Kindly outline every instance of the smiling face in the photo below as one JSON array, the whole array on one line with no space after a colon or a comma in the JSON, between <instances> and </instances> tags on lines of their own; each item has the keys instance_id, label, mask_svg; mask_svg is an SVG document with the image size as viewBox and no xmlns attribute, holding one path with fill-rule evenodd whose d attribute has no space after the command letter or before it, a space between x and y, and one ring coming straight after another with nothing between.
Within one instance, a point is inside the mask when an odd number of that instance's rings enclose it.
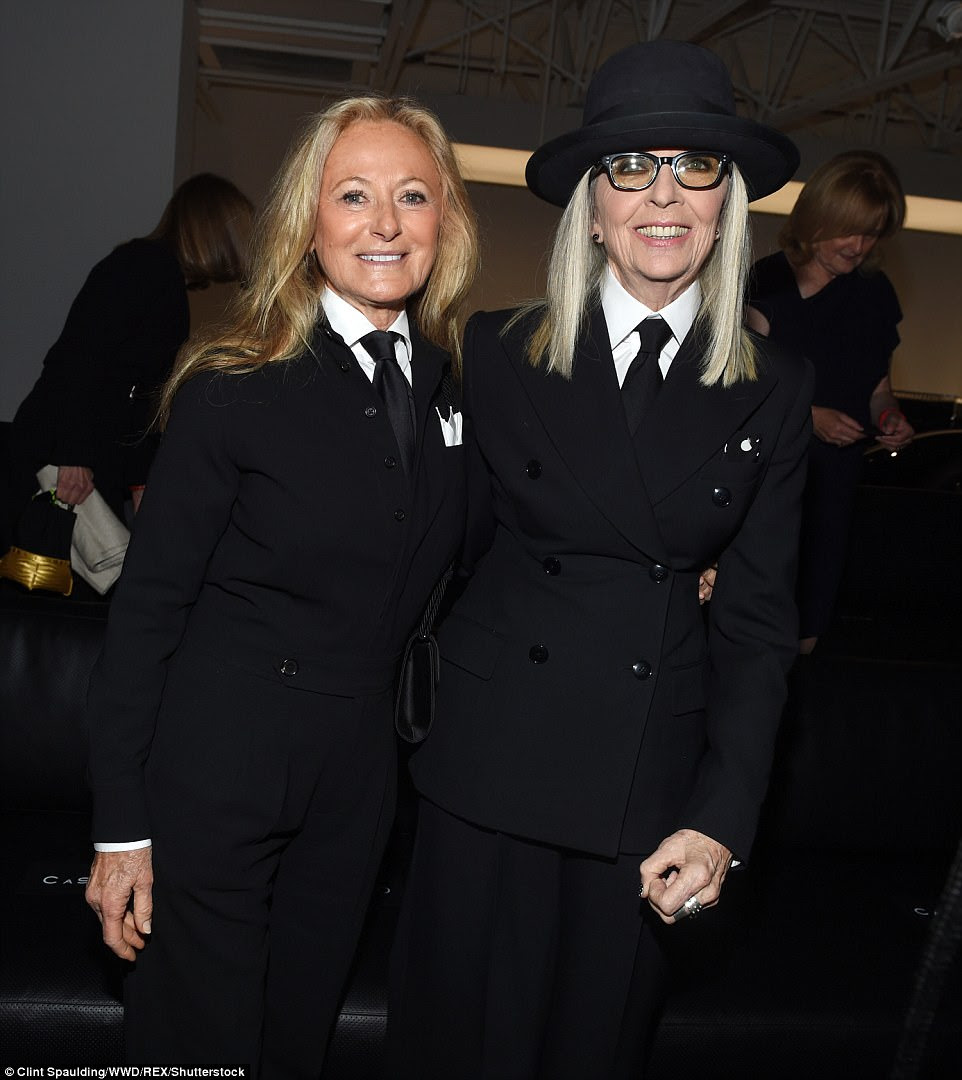
<instances>
[{"instance_id":1,"label":"smiling face","mask_svg":"<svg viewBox=\"0 0 962 1080\"><path fill-rule=\"evenodd\" d=\"M592 229L604 246L609 266L621 285L632 295L654 311L660 310L676 298L696 279L713 248L729 181L727 176L718 187L707 190L692 190L680 187L668 166L662 166L653 184L641 191L616 190L602 174L594 184L594 219ZM675 156L681 149L662 148L648 151L660 157Z\"/></svg>"},{"instance_id":2,"label":"smiling face","mask_svg":"<svg viewBox=\"0 0 962 1080\"><path fill-rule=\"evenodd\" d=\"M346 129L334 143L323 169L313 247L329 287L365 315L379 330L388 328L405 306L407 300L425 284L433 266L437 250L442 208L441 180L431 154L420 138L402 125L389 121L358 121Z\"/></svg>"},{"instance_id":3,"label":"smiling face","mask_svg":"<svg viewBox=\"0 0 962 1080\"><path fill-rule=\"evenodd\" d=\"M844 237L839 237L815 242L812 246L812 261L827 279L851 273L861 265L878 242L878 236L874 234L860 234Z\"/></svg>"}]
</instances>

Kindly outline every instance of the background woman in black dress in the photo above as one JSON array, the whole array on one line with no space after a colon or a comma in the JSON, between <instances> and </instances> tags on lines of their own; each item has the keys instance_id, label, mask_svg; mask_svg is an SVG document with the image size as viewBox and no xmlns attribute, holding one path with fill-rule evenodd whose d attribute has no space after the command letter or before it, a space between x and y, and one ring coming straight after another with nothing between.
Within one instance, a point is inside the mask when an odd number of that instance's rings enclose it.
<instances>
[{"instance_id":1,"label":"background woman in black dress","mask_svg":"<svg viewBox=\"0 0 962 1080\"><path fill-rule=\"evenodd\" d=\"M885 157L867 150L840 154L815 171L806 184L779 238L783 250L757 262L750 281L748 323L753 329L807 356L816 369L812 438L802 526L798 588L800 652L809 653L830 622L844 562L862 456L869 439L898 450L915 434L890 390L889 369L891 357L899 342L897 327L903 314L888 276L878 269L880 242L899 232L905 216L905 199L896 173Z\"/></svg>"},{"instance_id":2,"label":"background woman in black dress","mask_svg":"<svg viewBox=\"0 0 962 1080\"><path fill-rule=\"evenodd\" d=\"M231 182L211 174L199 174L183 182L170 199L157 226L149 235L122 243L93 268L71 307L60 335L46 355L41 376L16 413L12 431L13 485L10 507L14 518L37 489L35 472L47 463L58 466L57 498L71 505L81 504L95 487L121 519L126 497L137 506L157 441L144 436L157 405L157 393L171 372L176 354L189 332L188 291L242 279L246 268L246 251L253 206Z\"/></svg>"}]
</instances>

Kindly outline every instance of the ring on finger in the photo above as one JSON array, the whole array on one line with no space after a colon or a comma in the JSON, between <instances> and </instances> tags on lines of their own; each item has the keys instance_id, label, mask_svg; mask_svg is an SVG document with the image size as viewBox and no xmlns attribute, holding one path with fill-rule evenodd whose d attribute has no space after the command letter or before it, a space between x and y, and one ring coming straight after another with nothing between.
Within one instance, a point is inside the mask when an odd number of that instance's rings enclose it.
<instances>
[{"instance_id":1,"label":"ring on finger","mask_svg":"<svg viewBox=\"0 0 962 1080\"><path fill-rule=\"evenodd\" d=\"M673 915L674 921L676 922L686 918L694 919L702 912L703 906L695 896L691 896Z\"/></svg>"}]
</instances>

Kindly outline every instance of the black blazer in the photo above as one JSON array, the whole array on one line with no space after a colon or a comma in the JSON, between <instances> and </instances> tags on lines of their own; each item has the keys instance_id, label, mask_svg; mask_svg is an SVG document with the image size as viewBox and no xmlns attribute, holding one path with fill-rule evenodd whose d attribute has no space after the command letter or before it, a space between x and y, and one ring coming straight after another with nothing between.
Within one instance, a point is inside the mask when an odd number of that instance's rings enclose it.
<instances>
[{"instance_id":1,"label":"black blazer","mask_svg":"<svg viewBox=\"0 0 962 1080\"><path fill-rule=\"evenodd\" d=\"M311 348L289 362L269 365L250 375L202 374L180 389L152 472L110 612L105 649L92 676L88 707L91 740L90 777L95 797L94 840L127 841L151 835L142 782L170 659L178 649L194 648L223 659L276 684L278 694L298 693L305 709L322 710L324 694L380 694L391 687L400 651L438 577L451 561L461 541L464 513L463 447L446 447L435 402L449 358L413 331L413 387L419 424L414 482L402 470L390 421L372 386L341 339L323 324L315 333Z\"/></svg>"},{"instance_id":2,"label":"black blazer","mask_svg":"<svg viewBox=\"0 0 962 1080\"><path fill-rule=\"evenodd\" d=\"M603 313L598 309L578 347L571 381L529 366L524 354L530 319L500 337L506 313L476 315L466 335L464 402L470 425L471 538L489 547L441 632L442 676L435 729L411 764L423 794L467 820L514 834L599 854L650 850L677 827L695 828L747 856L765 789L789 669L797 648L793 593L799 513L810 420L811 374L805 363L759 339L760 373L756 382L706 388L697 381L702 350L693 330L679 350L652 413L633 441L625 421ZM716 559L720 570L707 624L697 598L697 575Z\"/></svg>"}]
</instances>

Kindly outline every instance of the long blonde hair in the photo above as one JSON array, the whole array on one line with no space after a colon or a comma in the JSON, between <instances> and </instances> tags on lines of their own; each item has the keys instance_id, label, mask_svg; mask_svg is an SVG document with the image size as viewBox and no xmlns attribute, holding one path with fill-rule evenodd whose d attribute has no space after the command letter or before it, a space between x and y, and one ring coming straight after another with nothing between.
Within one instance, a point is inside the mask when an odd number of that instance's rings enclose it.
<instances>
[{"instance_id":1,"label":"long blonde hair","mask_svg":"<svg viewBox=\"0 0 962 1080\"><path fill-rule=\"evenodd\" d=\"M270 363L285 362L308 348L319 316L325 277L312 252L323 169L334 142L352 124L363 121L389 121L405 127L423 141L437 167L441 183L442 206L437 255L426 284L413 300L412 311L422 336L450 352L457 368L460 358L458 316L477 272L478 248L476 221L448 138L435 114L409 99L370 96L344 99L311 118L293 144L274 181L265 207L256 222L252 236L249 280L232 304L225 323L189 340L181 351L175 370L163 389L157 417L164 423L177 390L189 378L208 369L244 374Z\"/></svg>"},{"instance_id":2,"label":"long blonde hair","mask_svg":"<svg viewBox=\"0 0 962 1080\"><path fill-rule=\"evenodd\" d=\"M600 177L592 181L591 169L578 182L561 217L550 252L545 298L524 304L508 326L523 315L540 309L542 314L527 344L528 361L536 367L547 361L547 369L570 379L579 334L583 331L591 306L600 302L600 290L607 261L604 249L592 241L594 184L602 181ZM751 264L751 245L748 224L748 198L745 183L737 168L732 164L728 188L719 221L720 237L699 275L703 298L696 328L705 334L708 344L699 381L707 387L719 382L727 387L742 379L752 381L757 377L755 348L742 323L746 280Z\"/></svg>"}]
</instances>

